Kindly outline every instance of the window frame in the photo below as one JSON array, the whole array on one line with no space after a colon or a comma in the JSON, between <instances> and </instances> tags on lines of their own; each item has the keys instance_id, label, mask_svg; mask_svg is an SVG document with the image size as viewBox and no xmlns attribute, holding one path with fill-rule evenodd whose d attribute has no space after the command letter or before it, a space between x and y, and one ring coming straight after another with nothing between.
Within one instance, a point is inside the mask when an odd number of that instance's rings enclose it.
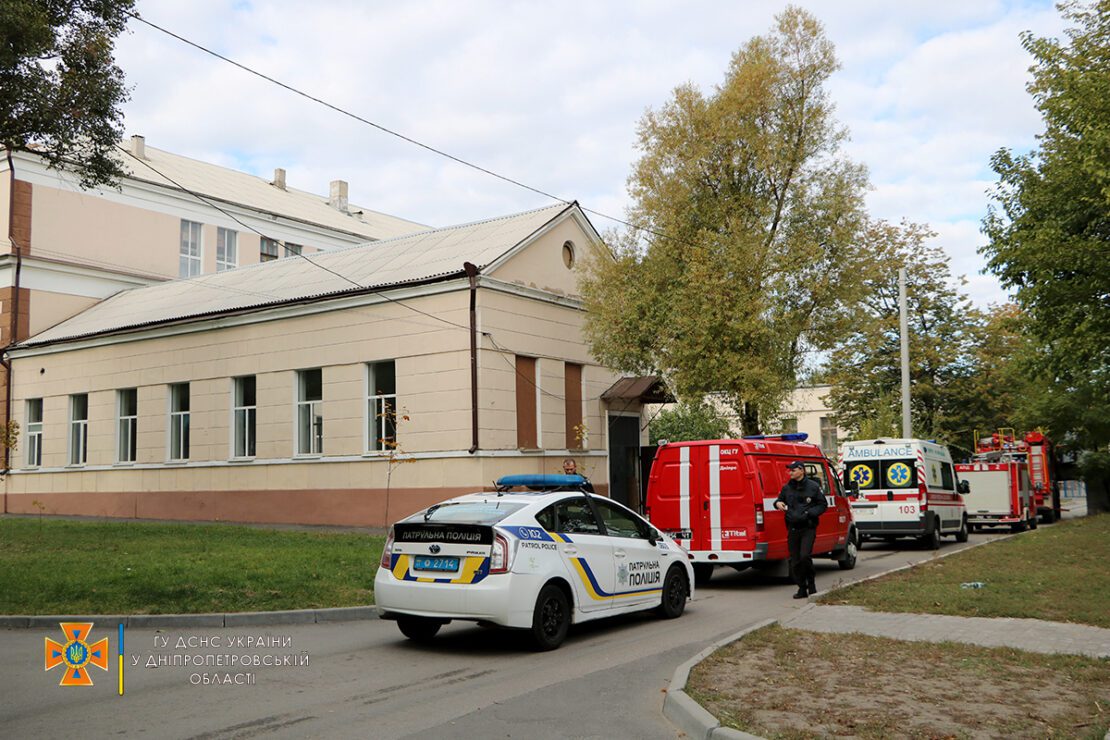
<instances>
[{"instance_id":1,"label":"window frame","mask_svg":"<svg viewBox=\"0 0 1110 740\"><path fill-rule=\"evenodd\" d=\"M324 453L324 421L322 412L323 400L323 377L322 368L309 368L296 371L295 403L294 412L294 457L307 458L321 457ZM306 381L309 373L319 373L319 399L307 399L308 390ZM302 409L307 411L308 430L302 428ZM302 450L306 430L308 434L308 452Z\"/></svg>"},{"instance_id":2,"label":"window frame","mask_svg":"<svg viewBox=\"0 0 1110 740\"><path fill-rule=\"evenodd\" d=\"M280 259L282 251L281 244L278 240L263 236L260 240L259 257L259 262L262 263L274 261ZM267 251L267 245L272 245L274 249L273 254Z\"/></svg>"},{"instance_id":3,"label":"window frame","mask_svg":"<svg viewBox=\"0 0 1110 740\"><path fill-rule=\"evenodd\" d=\"M138 403L137 388L125 388L116 390L116 448L115 463L123 465L134 464L137 460L137 435ZM134 393L134 414L124 415L124 398L127 393ZM126 445L130 458L124 458L125 443L124 436L125 427L128 431L128 439Z\"/></svg>"},{"instance_id":4,"label":"window frame","mask_svg":"<svg viewBox=\"0 0 1110 740\"><path fill-rule=\"evenodd\" d=\"M168 384L168 403L167 460L171 463L185 463L190 460L191 450L190 428L191 424L191 388L189 382ZM180 399L174 392L184 388L185 409L175 408L176 402ZM175 432L176 430L178 444L175 449ZM175 456L175 452L184 454Z\"/></svg>"},{"instance_id":5,"label":"window frame","mask_svg":"<svg viewBox=\"0 0 1110 740\"><path fill-rule=\"evenodd\" d=\"M197 276L203 273L203 224L185 219L181 219L179 242L179 280ZM195 226L195 243L192 239L194 230ZM183 270L186 265L190 265L187 269ZM195 245L195 254L192 253ZM192 271L195 265L195 272Z\"/></svg>"},{"instance_id":6,"label":"window frame","mask_svg":"<svg viewBox=\"0 0 1110 740\"><path fill-rule=\"evenodd\" d=\"M238 266L237 231L217 226L216 257L216 271L220 272L237 268ZM228 258L230 252L230 260Z\"/></svg>"},{"instance_id":7,"label":"window frame","mask_svg":"<svg viewBox=\"0 0 1110 740\"><path fill-rule=\"evenodd\" d=\"M67 456L67 466L83 466L87 464L88 454L88 426L89 416L88 393L69 395L69 418ZM84 408L84 418L77 418L78 400L83 400Z\"/></svg>"},{"instance_id":8,"label":"window frame","mask_svg":"<svg viewBox=\"0 0 1110 740\"><path fill-rule=\"evenodd\" d=\"M26 466L30 468L37 468L42 466L42 444L44 405L43 398L26 399L25 412L26 425L25 434L27 449ZM31 421L32 414L31 410L37 402L38 421Z\"/></svg>"},{"instance_id":9,"label":"window frame","mask_svg":"<svg viewBox=\"0 0 1110 740\"><path fill-rule=\"evenodd\" d=\"M829 455L834 455L838 452L839 438L838 429L837 425L832 417L819 417L819 427L821 438L821 448L824 454ZM830 441L831 436L831 445L826 445L826 441Z\"/></svg>"},{"instance_id":10,"label":"window frame","mask_svg":"<svg viewBox=\"0 0 1110 740\"><path fill-rule=\"evenodd\" d=\"M254 460L257 452L257 375L232 377L231 394L231 434L229 455L232 460ZM246 403L246 381L251 381L253 385L254 404ZM243 421L242 431L240 427L240 417ZM239 454L240 447L244 453Z\"/></svg>"},{"instance_id":11,"label":"window frame","mask_svg":"<svg viewBox=\"0 0 1110 740\"><path fill-rule=\"evenodd\" d=\"M364 453L369 454L388 454L397 448L398 429L397 422L396 360L382 360L365 363L366 401L364 408L366 416L364 427ZM377 367L392 364L393 393L378 393L381 389L377 380ZM390 420L385 410L379 414L376 405L379 401L386 408L386 404L392 403L392 435L388 435ZM381 421L375 429L375 420Z\"/></svg>"}]
</instances>

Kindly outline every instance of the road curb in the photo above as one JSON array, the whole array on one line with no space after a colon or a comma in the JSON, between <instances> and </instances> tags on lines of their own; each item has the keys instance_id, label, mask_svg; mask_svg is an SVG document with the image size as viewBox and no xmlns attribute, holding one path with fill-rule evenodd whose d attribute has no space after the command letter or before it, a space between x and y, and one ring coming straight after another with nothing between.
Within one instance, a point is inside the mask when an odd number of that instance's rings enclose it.
<instances>
[{"instance_id":1,"label":"road curb","mask_svg":"<svg viewBox=\"0 0 1110 740\"><path fill-rule=\"evenodd\" d=\"M724 738L750 740L760 740L757 736L722 727L716 717L709 712L686 693L685 688L692 668L720 648L754 631L776 623L775 619L768 619L755 624L714 643L683 663L675 670L664 701L663 712L665 717L692 738L707 740L711 738Z\"/></svg>"},{"instance_id":2,"label":"road curb","mask_svg":"<svg viewBox=\"0 0 1110 740\"><path fill-rule=\"evenodd\" d=\"M150 615L22 615L0 616L0 629L32 629L55 628L59 622L92 622L103 627L123 626L138 629L188 628L231 628L270 625L286 625L324 623L377 619L379 615L375 606L360 606L319 609L290 610L262 612Z\"/></svg>"},{"instance_id":3,"label":"road curb","mask_svg":"<svg viewBox=\"0 0 1110 740\"><path fill-rule=\"evenodd\" d=\"M781 622L776 619L768 619L746 628L709 646L679 666L674 673L664 701L663 714L667 719L692 738L704 740L763 740L758 736L721 726L718 719L685 692L685 687L693 667L721 648L757 630ZM795 614L783 622L783 627L798 616L818 606L820 600L841 589L880 578L988 544L1015 537L1020 533L1013 533L1001 537L972 544L967 547L942 553L936 552L932 558L916 563L911 563L861 579L835 585L821 594L808 597L808 602ZM1110 740L1109 732L1105 740Z\"/></svg>"}]
</instances>

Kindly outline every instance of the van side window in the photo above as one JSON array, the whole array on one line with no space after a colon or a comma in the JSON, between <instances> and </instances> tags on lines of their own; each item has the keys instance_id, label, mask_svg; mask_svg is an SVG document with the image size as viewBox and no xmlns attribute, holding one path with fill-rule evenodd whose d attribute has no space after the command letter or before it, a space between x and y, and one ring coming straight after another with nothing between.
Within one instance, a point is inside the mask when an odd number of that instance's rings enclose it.
<instances>
[{"instance_id":1,"label":"van side window","mask_svg":"<svg viewBox=\"0 0 1110 740\"><path fill-rule=\"evenodd\" d=\"M556 531L571 534L601 534L601 530L593 511L584 497L578 497L561 501L555 505L556 523Z\"/></svg>"},{"instance_id":2,"label":"van side window","mask_svg":"<svg viewBox=\"0 0 1110 740\"><path fill-rule=\"evenodd\" d=\"M823 494L827 496L829 493L829 483L823 467L815 463L805 462L805 473L807 478L811 478L818 482L821 488Z\"/></svg>"},{"instance_id":3,"label":"van side window","mask_svg":"<svg viewBox=\"0 0 1110 740\"><path fill-rule=\"evenodd\" d=\"M942 489L950 491L954 491L955 487L953 469L951 463L942 463Z\"/></svg>"}]
</instances>

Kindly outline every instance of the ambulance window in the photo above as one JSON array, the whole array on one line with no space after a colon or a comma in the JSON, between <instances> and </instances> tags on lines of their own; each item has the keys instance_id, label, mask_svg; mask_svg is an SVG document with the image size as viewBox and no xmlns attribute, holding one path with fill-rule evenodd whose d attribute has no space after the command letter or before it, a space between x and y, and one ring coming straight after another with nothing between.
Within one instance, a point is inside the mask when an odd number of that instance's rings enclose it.
<instances>
[{"instance_id":1,"label":"ambulance window","mask_svg":"<svg viewBox=\"0 0 1110 740\"><path fill-rule=\"evenodd\" d=\"M558 502L555 506L556 520L556 531L571 534L601 534L601 530L592 510L584 497L577 497Z\"/></svg>"},{"instance_id":2,"label":"ambulance window","mask_svg":"<svg viewBox=\"0 0 1110 740\"><path fill-rule=\"evenodd\" d=\"M535 518L542 528L548 531L555 531L555 506L553 505L546 508L537 514Z\"/></svg>"},{"instance_id":3,"label":"ambulance window","mask_svg":"<svg viewBox=\"0 0 1110 740\"><path fill-rule=\"evenodd\" d=\"M883 460L881 466L882 478L878 485L882 488L917 488L917 475L915 459L896 459L894 460Z\"/></svg>"},{"instance_id":4,"label":"ambulance window","mask_svg":"<svg viewBox=\"0 0 1110 740\"><path fill-rule=\"evenodd\" d=\"M639 521L634 518L631 514L612 503L595 498L594 502L602 519L607 535L614 537L629 538L646 538L646 530Z\"/></svg>"},{"instance_id":5,"label":"ambulance window","mask_svg":"<svg viewBox=\"0 0 1110 740\"><path fill-rule=\"evenodd\" d=\"M942 488L951 491L955 489L953 470L951 464L947 463L942 463Z\"/></svg>"},{"instance_id":6,"label":"ambulance window","mask_svg":"<svg viewBox=\"0 0 1110 740\"><path fill-rule=\"evenodd\" d=\"M860 462L858 463L848 463L845 470L844 477L844 482L847 487L851 488L853 482L857 484L861 490L868 490L877 488L879 483L879 466L877 462Z\"/></svg>"}]
</instances>

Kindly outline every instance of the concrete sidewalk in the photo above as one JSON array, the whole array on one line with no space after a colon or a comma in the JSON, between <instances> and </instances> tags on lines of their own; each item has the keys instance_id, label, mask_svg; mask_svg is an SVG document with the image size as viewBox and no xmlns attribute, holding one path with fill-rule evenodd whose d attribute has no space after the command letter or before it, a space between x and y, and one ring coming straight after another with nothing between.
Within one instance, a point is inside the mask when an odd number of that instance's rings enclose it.
<instances>
[{"instance_id":1,"label":"concrete sidewalk","mask_svg":"<svg viewBox=\"0 0 1110 740\"><path fill-rule=\"evenodd\" d=\"M987 647L1006 647L1040 653L1064 653L1100 658L1110 657L1110 629L1078 624L1052 622L1033 619L965 617L903 613L873 612L862 607L812 604L779 623L784 627L829 633L855 633L911 641L967 643Z\"/></svg>"}]
</instances>

